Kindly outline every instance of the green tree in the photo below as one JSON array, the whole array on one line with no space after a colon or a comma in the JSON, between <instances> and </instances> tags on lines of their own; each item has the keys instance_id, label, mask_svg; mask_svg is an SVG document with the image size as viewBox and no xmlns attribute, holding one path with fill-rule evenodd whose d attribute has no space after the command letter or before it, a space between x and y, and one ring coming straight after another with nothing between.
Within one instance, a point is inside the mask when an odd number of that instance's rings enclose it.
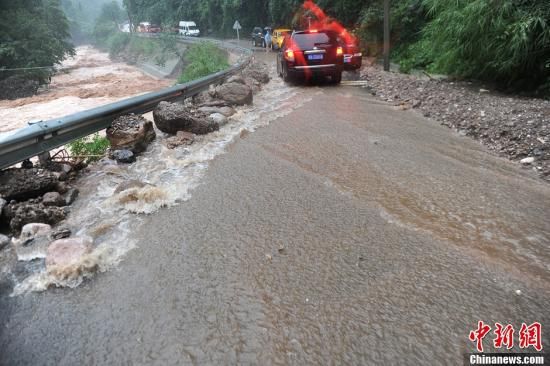
<instances>
[{"instance_id":1,"label":"green tree","mask_svg":"<svg viewBox=\"0 0 550 366\"><path fill-rule=\"evenodd\" d=\"M69 24L60 6L60 0L3 0L0 4L0 69L22 68L27 70L14 72L0 72L0 78L5 78L16 74L35 79L42 83L46 82L54 71L53 66L61 63L67 56L74 55L74 48L70 41Z\"/></svg>"}]
</instances>

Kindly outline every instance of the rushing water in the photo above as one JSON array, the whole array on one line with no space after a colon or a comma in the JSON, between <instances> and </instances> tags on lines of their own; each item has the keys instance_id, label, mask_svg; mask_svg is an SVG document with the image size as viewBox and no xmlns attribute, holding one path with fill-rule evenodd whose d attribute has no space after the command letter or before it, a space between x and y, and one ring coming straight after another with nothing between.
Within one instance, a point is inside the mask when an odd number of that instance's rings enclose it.
<instances>
[{"instance_id":1,"label":"rushing water","mask_svg":"<svg viewBox=\"0 0 550 366\"><path fill-rule=\"evenodd\" d=\"M134 227L139 227L142 214L150 214L164 207L172 206L190 198L192 190L198 185L210 161L220 154L224 153L231 142L237 137L255 130L286 114L311 99L315 92L302 95L299 88L285 86L279 78L275 78L256 95L253 106L238 107L236 112L220 130L197 138L191 146L169 149L161 142L169 136L157 130L157 138L134 164L127 165L104 159L100 162L91 166L91 171L78 181L80 194L64 224L71 229L75 236L93 238L94 248L91 254L83 257L81 265L71 269L72 273L52 274L47 272L42 260L38 266L36 260L45 258L46 244L29 247L18 247L18 260L32 262L29 266L32 274L21 281L15 279L16 285L13 294L17 295L30 291L43 291L52 285L66 287L77 287L86 277L91 277L96 270L105 271L116 266L127 252L136 247L137 243L127 237ZM137 180L147 184L143 187L134 187L115 194L115 190L119 184L130 180ZM144 116L152 120L152 113L148 113Z\"/></svg>"}]
</instances>

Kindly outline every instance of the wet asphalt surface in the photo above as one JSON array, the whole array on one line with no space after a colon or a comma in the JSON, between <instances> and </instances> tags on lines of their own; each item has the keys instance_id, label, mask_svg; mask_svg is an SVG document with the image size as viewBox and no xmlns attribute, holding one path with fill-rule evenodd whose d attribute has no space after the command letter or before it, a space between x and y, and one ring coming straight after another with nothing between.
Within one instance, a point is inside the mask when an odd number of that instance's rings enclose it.
<instances>
[{"instance_id":1,"label":"wet asphalt surface","mask_svg":"<svg viewBox=\"0 0 550 366\"><path fill-rule=\"evenodd\" d=\"M550 186L510 162L486 152L482 146L412 112L401 111L370 96L365 89L347 86L303 85L296 98L311 97L311 101L253 133L243 133L225 154L213 160L201 185L193 191L191 200L148 216L133 234L139 241L138 248L130 252L116 270L101 274L74 290L58 289L11 298L0 295L0 365L214 365L225 364L264 365L374 364L381 365L462 365L464 353L475 351L467 336L479 320L513 324L518 331L521 323L542 322L544 346L550 346L544 327L549 323L550 295ZM492 337L484 343L490 350Z\"/></svg>"}]
</instances>

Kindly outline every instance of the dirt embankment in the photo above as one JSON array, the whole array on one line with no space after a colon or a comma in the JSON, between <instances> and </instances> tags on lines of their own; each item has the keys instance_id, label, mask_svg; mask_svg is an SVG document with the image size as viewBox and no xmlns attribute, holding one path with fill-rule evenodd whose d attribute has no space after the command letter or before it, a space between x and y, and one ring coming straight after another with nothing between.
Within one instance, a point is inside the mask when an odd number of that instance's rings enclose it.
<instances>
[{"instance_id":1,"label":"dirt embankment","mask_svg":"<svg viewBox=\"0 0 550 366\"><path fill-rule=\"evenodd\" d=\"M533 169L544 179L550 182L550 101L503 94L485 89L481 86L470 82L453 82L426 78L422 79L409 75L383 71L379 66L366 66L361 72L361 78L368 81L368 85L376 95L402 109L416 108L425 116L436 120L442 124L454 129L459 133L479 140L490 149L518 162L527 169Z\"/></svg>"},{"instance_id":2,"label":"dirt embankment","mask_svg":"<svg viewBox=\"0 0 550 366\"><path fill-rule=\"evenodd\" d=\"M0 133L18 129L26 126L28 121L51 119L109 103L132 96L163 88L173 84L175 80L167 79L156 79L142 72L136 67L120 62L113 62L107 53L102 52L90 46L79 46L75 57L65 61L62 66L63 71L53 77L50 85L32 97L0 101L0 112L3 118L0 124Z\"/></svg>"}]
</instances>

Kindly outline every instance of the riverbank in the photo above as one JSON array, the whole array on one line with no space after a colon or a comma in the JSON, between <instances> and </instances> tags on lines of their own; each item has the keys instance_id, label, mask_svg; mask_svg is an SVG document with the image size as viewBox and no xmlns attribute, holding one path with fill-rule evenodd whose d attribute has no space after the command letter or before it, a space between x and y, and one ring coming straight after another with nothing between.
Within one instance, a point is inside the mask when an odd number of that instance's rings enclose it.
<instances>
[{"instance_id":1,"label":"riverbank","mask_svg":"<svg viewBox=\"0 0 550 366\"><path fill-rule=\"evenodd\" d=\"M391 72L384 72L379 65L363 67L360 78L366 80L373 93L401 109L417 109L423 116L433 119L463 135L474 138L493 151L521 164L526 169L532 169L543 179L550 182L550 101L505 94L486 89L481 85L470 82L456 82L432 79L427 76L423 78L410 75Z\"/></svg>"}]
</instances>

